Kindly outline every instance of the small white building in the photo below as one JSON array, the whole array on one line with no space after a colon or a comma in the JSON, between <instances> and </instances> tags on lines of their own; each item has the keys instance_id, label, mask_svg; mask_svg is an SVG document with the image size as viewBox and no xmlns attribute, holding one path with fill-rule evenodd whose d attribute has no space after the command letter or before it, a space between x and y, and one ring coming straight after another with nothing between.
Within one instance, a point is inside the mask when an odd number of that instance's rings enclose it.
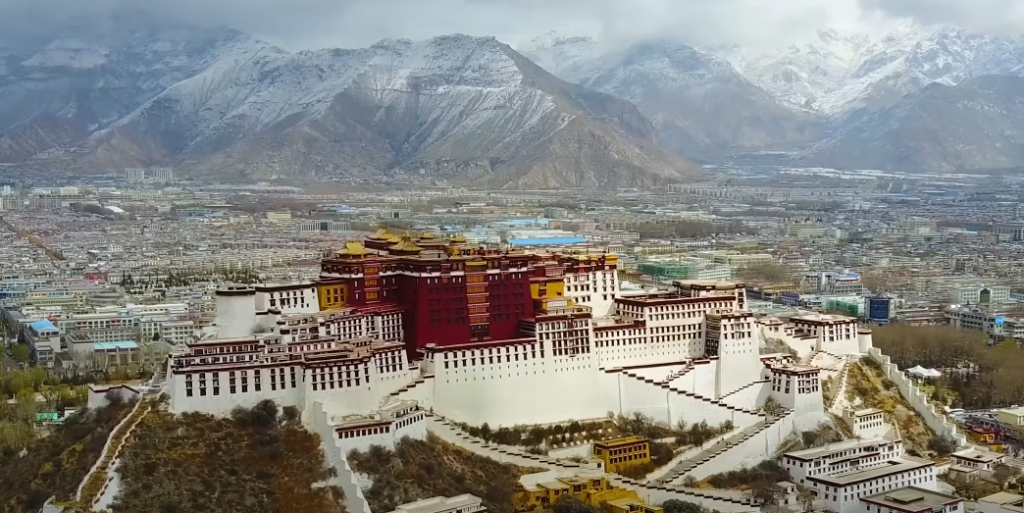
<instances>
[{"instance_id":1,"label":"small white building","mask_svg":"<svg viewBox=\"0 0 1024 513\"><path fill-rule=\"evenodd\" d=\"M971 479L987 476L994 472L997 466L1005 463L1006 459L1006 454L980 449L973 448L960 451L952 454L952 463L949 470L952 473L961 475Z\"/></svg>"},{"instance_id":2,"label":"small white building","mask_svg":"<svg viewBox=\"0 0 1024 513\"><path fill-rule=\"evenodd\" d=\"M816 477L834 475L874 466L902 457L904 453L901 440L879 439L869 440L851 440L827 445L823 447L785 453L783 457L783 465L797 484L815 489L817 482L810 479Z\"/></svg>"},{"instance_id":3,"label":"small white building","mask_svg":"<svg viewBox=\"0 0 1024 513\"><path fill-rule=\"evenodd\" d=\"M816 367L796 365L789 363L778 365L770 366L771 395L777 399L785 408L795 410L798 414L820 412L825 408L821 392L820 369Z\"/></svg>"},{"instance_id":4,"label":"small white building","mask_svg":"<svg viewBox=\"0 0 1024 513\"><path fill-rule=\"evenodd\" d=\"M333 425L336 435L336 445L342 451L342 455L347 455L351 450L365 451L375 444L394 450L396 442L407 436L416 439L426 439L425 413L413 400L399 400L385 406L373 415L351 415L333 419Z\"/></svg>"},{"instance_id":5,"label":"small white building","mask_svg":"<svg viewBox=\"0 0 1024 513\"><path fill-rule=\"evenodd\" d=\"M486 511L481 498L470 494L465 494L452 497L446 497L440 496L421 500L397 506L391 513L480 513Z\"/></svg>"},{"instance_id":6,"label":"small white building","mask_svg":"<svg viewBox=\"0 0 1024 513\"><path fill-rule=\"evenodd\" d=\"M879 409L869 409L857 410L847 409L843 411L843 420L849 426L856 437L863 439L872 439L882 437L890 428L884 419L884 412Z\"/></svg>"}]
</instances>

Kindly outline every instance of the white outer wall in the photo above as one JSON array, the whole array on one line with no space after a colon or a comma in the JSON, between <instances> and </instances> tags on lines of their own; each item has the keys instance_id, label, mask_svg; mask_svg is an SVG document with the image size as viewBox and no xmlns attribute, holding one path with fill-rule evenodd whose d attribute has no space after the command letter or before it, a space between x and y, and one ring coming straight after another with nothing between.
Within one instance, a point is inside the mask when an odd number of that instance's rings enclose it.
<instances>
[{"instance_id":1,"label":"white outer wall","mask_svg":"<svg viewBox=\"0 0 1024 513\"><path fill-rule=\"evenodd\" d=\"M546 349L547 357L525 361L447 369L440 365L435 365L435 376L433 380L433 409L445 417L478 426L486 422L492 427L520 424L542 424L559 422L572 419L579 420L603 418L609 409L602 403L598 379L597 358L593 353L578 355L574 357L551 357L551 349Z\"/></svg>"},{"instance_id":2,"label":"white outer wall","mask_svg":"<svg viewBox=\"0 0 1024 513\"><path fill-rule=\"evenodd\" d=\"M719 342L719 358L716 363L716 383L714 394L708 397L716 398L735 391L748 384L761 378L764 366L760 358L759 345L755 337L746 337L738 340L730 340L724 339ZM723 319L723 327L727 324Z\"/></svg>"},{"instance_id":3,"label":"white outer wall","mask_svg":"<svg viewBox=\"0 0 1024 513\"><path fill-rule=\"evenodd\" d=\"M245 294L216 294L216 315L217 337L222 338L238 338L251 336L257 324L255 301L255 291Z\"/></svg>"},{"instance_id":4,"label":"white outer wall","mask_svg":"<svg viewBox=\"0 0 1024 513\"><path fill-rule=\"evenodd\" d=\"M709 398L713 398L715 393L717 369L717 362L713 360L704 363L696 364L693 369L688 372L684 375L670 382L670 385L674 388L691 392ZM755 375L750 378L748 383L760 378Z\"/></svg>"},{"instance_id":5,"label":"white outer wall","mask_svg":"<svg viewBox=\"0 0 1024 513\"><path fill-rule=\"evenodd\" d=\"M734 406L752 410L756 410L767 399L771 392L771 383L764 383L747 387L722 399L722 402Z\"/></svg>"},{"instance_id":6,"label":"white outer wall","mask_svg":"<svg viewBox=\"0 0 1024 513\"><path fill-rule=\"evenodd\" d=\"M861 353L868 353L873 347L873 337L871 333L867 333L865 334L858 334L858 339L859 349Z\"/></svg>"},{"instance_id":7,"label":"white outer wall","mask_svg":"<svg viewBox=\"0 0 1024 513\"><path fill-rule=\"evenodd\" d=\"M792 433L794 428L793 424L796 414L791 413L760 433L720 454L708 462L696 467L688 474L699 480L715 474L737 469L743 467L749 467L757 464L764 460L773 458L782 441Z\"/></svg>"},{"instance_id":8,"label":"white outer wall","mask_svg":"<svg viewBox=\"0 0 1024 513\"><path fill-rule=\"evenodd\" d=\"M868 357L881 364L884 375L896 384L901 394L931 429L941 436L948 436L955 440L960 448L969 445L966 437L958 432L956 426L934 408L927 395L921 392L887 356L882 354L880 349L872 347L868 353Z\"/></svg>"},{"instance_id":9,"label":"white outer wall","mask_svg":"<svg viewBox=\"0 0 1024 513\"><path fill-rule=\"evenodd\" d=\"M607 410L628 415L634 412L640 412L658 422L664 422L673 426L678 420L683 419L690 424L704 420L709 424L717 426L727 420L739 427L745 427L762 420L756 415L737 411L655 385L620 372L604 374L603 379L607 382L601 389L612 390L617 397ZM765 386L756 385L752 389Z\"/></svg>"},{"instance_id":10,"label":"white outer wall","mask_svg":"<svg viewBox=\"0 0 1024 513\"><path fill-rule=\"evenodd\" d=\"M141 399L140 393L126 387L118 386L108 388L104 387L96 389L89 387L87 407L91 409L107 406L109 402L106 398L106 394L110 391L119 396L125 402Z\"/></svg>"},{"instance_id":11,"label":"white outer wall","mask_svg":"<svg viewBox=\"0 0 1024 513\"><path fill-rule=\"evenodd\" d=\"M338 486L344 491L346 508L353 513L372 513L362 492L357 483L356 477L347 460L347 453L343 454L341 449L337 446L333 428L329 424L327 417L320 404L314 403L311 416L314 430L319 436L321 440L321 447L324 453L327 464L336 469L337 477L331 480L331 484Z\"/></svg>"}]
</instances>

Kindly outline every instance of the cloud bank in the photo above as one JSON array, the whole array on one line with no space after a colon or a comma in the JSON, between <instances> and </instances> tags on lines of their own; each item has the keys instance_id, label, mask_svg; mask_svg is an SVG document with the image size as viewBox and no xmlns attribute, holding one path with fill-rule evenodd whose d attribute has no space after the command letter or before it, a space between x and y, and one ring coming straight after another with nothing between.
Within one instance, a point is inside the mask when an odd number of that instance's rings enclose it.
<instances>
[{"instance_id":1,"label":"cloud bank","mask_svg":"<svg viewBox=\"0 0 1024 513\"><path fill-rule=\"evenodd\" d=\"M231 26L292 50L331 47L362 47L384 38L424 39L440 34L459 33L494 36L513 44L552 30L562 33L594 35L610 40L632 40L655 37L675 38L696 45L775 46L797 42L824 28L865 31L882 30L898 22L914 20L924 23L955 23L970 29L1012 31L1024 28L1024 0L84 0L0 0L0 40L67 23L102 25L122 23L126 17L201 25Z\"/></svg>"}]
</instances>

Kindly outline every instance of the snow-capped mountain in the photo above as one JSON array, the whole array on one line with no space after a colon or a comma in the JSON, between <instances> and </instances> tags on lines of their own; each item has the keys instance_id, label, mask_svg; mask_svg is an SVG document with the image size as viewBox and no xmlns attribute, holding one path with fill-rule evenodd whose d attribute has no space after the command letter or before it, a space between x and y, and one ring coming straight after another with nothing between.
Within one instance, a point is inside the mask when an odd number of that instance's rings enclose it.
<instances>
[{"instance_id":1,"label":"snow-capped mountain","mask_svg":"<svg viewBox=\"0 0 1024 513\"><path fill-rule=\"evenodd\" d=\"M176 82L192 76L224 56L233 54L256 43L252 38L230 30L179 29L169 30L86 31L71 37L66 35L48 42L5 41L6 46L0 48L0 162L16 162L45 151L76 144L88 135L113 123L130 113L140 105Z\"/></svg>"},{"instance_id":2,"label":"snow-capped mountain","mask_svg":"<svg viewBox=\"0 0 1024 513\"><path fill-rule=\"evenodd\" d=\"M955 85L968 78L986 75L1020 74L1024 63L1024 39L983 35L948 26L930 27L905 25L885 35L843 34L831 30L818 32L818 37L811 42L762 53L731 49L721 51L746 77L783 101L839 119L855 113L859 116L894 104L906 95L920 90L932 83Z\"/></svg>"},{"instance_id":3,"label":"snow-capped mountain","mask_svg":"<svg viewBox=\"0 0 1024 513\"><path fill-rule=\"evenodd\" d=\"M453 35L424 41L386 40L365 49L308 51L294 54L230 30L217 41L191 41L185 53L177 44L190 38L152 39L140 57L132 49L90 40L55 41L21 60L16 74L6 74L0 87L0 99L15 91L32 91L35 107L17 112L15 122L0 128L0 158L19 160L75 145L76 164L84 169L117 168L173 162L194 172L266 177L363 176L397 173L504 187L631 186L682 180L696 172L696 167L660 148L651 123L627 102L559 80L495 39ZM81 84L75 97L36 87L39 74L66 81L84 75L92 80ZM0 108L16 113L19 105L5 102Z\"/></svg>"},{"instance_id":4,"label":"snow-capped mountain","mask_svg":"<svg viewBox=\"0 0 1024 513\"><path fill-rule=\"evenodd\" d=\"M523 54L558 77L632 102L653 122L663 143L679 154L697 158L716 159L736 150L759 149L811 142L819 135L819 123L813 116L781 104L767 93L745 79L726 61L683 44L661 40L634 43L624 47L585 37L560 38L549 34L520 47Z\"/></svg>"},{"instance_id":5,"label":"snow-capped mountain","mask_svg":"<svg viewBox=\"0 0 1024 513\"><path fill-rule=\"evenodd\" d=\"M965 79L955 86L934 83L919 91L910 94L893 105L868 114L838 130L836 134L811 148L806 156L811 163L848 168L938 172L978 169L1024 168L1024 78L1006 75L986 75Z\"/></svg>"}]
</instances>

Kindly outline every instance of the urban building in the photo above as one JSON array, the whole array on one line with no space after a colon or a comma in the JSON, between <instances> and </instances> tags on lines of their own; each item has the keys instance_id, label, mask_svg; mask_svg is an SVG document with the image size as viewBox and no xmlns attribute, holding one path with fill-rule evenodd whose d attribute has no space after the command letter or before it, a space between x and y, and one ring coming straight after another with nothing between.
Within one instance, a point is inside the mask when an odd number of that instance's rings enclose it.
<instances>
[{"instance_id":1,"label":"urban building","mask_svg":"<svg viewBox=\"0 0 1024 513\"><path fill-rule=\"evenodd\" d=\"M972 480L984 477L990 477L995 470L997 466L1005 463L1007 458L1007 454L986 450L972 448L965 450L956 452L951 455L952 461L949 472L960 475Z\"/></svg>"}]
</instances>

